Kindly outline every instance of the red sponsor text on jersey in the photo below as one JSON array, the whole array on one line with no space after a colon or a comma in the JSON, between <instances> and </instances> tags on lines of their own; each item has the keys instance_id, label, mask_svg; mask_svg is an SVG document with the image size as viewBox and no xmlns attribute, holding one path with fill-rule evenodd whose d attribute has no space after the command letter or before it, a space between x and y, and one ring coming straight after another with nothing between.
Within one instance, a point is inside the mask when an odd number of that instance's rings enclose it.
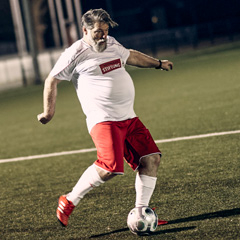
<instances>
[{"instance_id":1,"label":"red sponsor text on jersey","mask_svg":"<svg viewBox=\"0 0 240 240\"><path fill-rule=\"evenodd\" d=\"M105 74L111 71L116 69L121 68L121 63L120 59L118 59L104 63L100 65L99 65L103 74Z\"/></svg>"}]
</instances>

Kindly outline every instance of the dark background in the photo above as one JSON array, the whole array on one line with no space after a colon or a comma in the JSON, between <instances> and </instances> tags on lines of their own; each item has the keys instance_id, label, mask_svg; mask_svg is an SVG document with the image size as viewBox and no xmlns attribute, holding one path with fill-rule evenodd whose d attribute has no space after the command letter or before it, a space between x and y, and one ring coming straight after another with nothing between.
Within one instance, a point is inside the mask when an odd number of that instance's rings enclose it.
<instances>
[{"instance_id":1,"label":"dark background","mask_svg":"<svg viewBox=\"0 0 240 240\"><path fill-rule=\"evenodd\" d=\"M119 1L113 0L82 0L81 3L83 13L90 9L97 8L102 8L108 11L112 17L119 25L117 28L111 30L110 34L116 37L123 37L141 33L147 34L146 33L158 30L177 28L187 26L197 26L204 29L198 34L203 35L207 31L207 27L203 28L204 24L214 23L219 25L216 31L222 31L223 34L236 34L240 33L240 1L234 0L212 0L214 1L208 0L167 0L163 1L157 0L123 0ZM5 54L7 45L7 52L12 53L16 52L16 43L13 24L10 7L9 0L1 0L0 9L0 54ZM44 24L47 26L44 39L46 48L50 48L54 47L51 25L50 22L49 11L46 11L43 17ZM42 0L42 7L47 4L47 0ZM158 16L158 21L154 23L154 16Z\"/></svg>"}]
</instances>

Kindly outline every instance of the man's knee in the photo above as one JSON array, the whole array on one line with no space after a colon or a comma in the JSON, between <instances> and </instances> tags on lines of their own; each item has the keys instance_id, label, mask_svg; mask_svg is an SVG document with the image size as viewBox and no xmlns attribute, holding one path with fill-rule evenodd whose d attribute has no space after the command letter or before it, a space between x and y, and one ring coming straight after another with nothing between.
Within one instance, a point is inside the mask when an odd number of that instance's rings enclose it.
<instances>
[{"instance_id":1,"label":"man's knee","mask_svg":"<svg viewBox=\"0 0 240 240\"><path fill-rule=\"evenodd\" d=\"M107 181L116 176L116 174L105 170L101 168L97 167L96 168L96 169L100 177L103 181Z\"/></svg>"},{"instance_id":2,"label":"man's knee","mask_svg":"<svg viewBox=\"0 0 240 240\"><path fill-rule=\"evenodd\" d=\"M140 162L141 166L144 167L158 167L160 163L160 161L161 159L159 154L152 154L154 155L149 155L142 158Z\"/></svg>"},{"instance_id":3,"label":"man's knee","mask_svg":"<svg viewBox=\"0 0 240 240\"><path fill-rule=\"evenodd\" d=\"M152 154L154 155L149 155L142 158L140 162L139 171L140 175L141 174L152 176L156 176L157 175L157 171L161 160L161 158L159 154Z\"/></svg>"}]
</instances>

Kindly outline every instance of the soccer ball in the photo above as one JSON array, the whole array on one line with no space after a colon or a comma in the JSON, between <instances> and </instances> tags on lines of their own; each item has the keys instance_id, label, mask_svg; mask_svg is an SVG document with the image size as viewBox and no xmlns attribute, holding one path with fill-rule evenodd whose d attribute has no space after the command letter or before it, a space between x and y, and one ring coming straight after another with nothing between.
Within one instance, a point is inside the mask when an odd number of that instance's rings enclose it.
<instances>
[{"instance_id":1,"label":"soccer ball","mask_svg":"<svg viewBox=\"0 0 240 240\"><path fill-rule=\"evenodd\" d=\"M128 227L132 233L139 235L148 235L152 232L156 230L158 222L158 217L156 213L149 207L135 207L130 211L128 215L127 222Z\"/></svg>"}]
</instances>

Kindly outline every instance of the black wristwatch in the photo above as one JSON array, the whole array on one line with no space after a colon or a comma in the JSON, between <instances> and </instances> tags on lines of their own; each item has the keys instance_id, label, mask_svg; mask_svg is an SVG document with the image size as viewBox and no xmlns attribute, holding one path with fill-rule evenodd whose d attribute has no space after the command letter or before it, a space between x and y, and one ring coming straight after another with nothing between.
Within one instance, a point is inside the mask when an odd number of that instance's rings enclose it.
<instances>
[{"instance_id":1,"label":"black wristwatch","mask_svg":"<svg viewBox=\"0 0 240 240\"><path fill-rule=\"evenodd\" d=\"M159 66L155 67L155 69L162 69L162 62L159 58Z\"/></svg>"}]
</instances>

